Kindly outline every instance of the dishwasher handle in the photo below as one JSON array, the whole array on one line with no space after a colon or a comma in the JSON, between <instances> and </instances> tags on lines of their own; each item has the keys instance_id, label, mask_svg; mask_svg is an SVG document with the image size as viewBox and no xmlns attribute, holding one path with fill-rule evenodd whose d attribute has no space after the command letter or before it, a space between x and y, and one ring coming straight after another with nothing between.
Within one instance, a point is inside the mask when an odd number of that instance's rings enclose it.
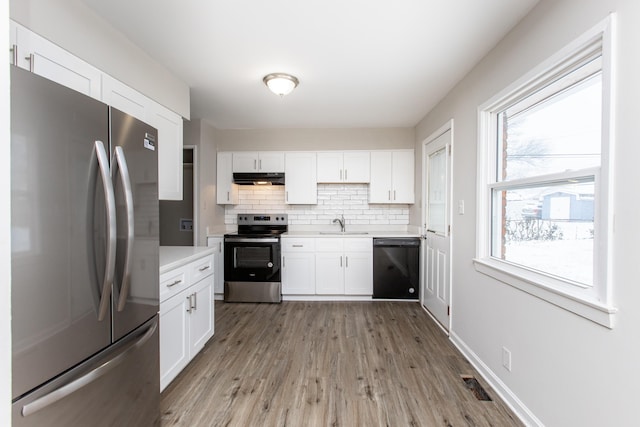
<instances>
[{"instance_id":1,"label":"dishwasher handle","mask_svg":"<svg viewBox=\"0 0 640 427\"><path fill-rule=\"evenodd\" d=\"M373 246L376 247L420 247L420 238L373 238Z\"/></svg>"}]
</instances>

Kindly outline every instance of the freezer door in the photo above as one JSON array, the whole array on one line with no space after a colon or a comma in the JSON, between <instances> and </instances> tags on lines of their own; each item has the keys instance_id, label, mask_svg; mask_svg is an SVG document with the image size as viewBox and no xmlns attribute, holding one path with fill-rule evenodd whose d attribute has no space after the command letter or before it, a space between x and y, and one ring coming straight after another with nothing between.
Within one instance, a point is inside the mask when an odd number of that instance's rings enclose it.
<instances>
[{"instance_id":1,"label":"freezer door","mask_svg":"<svg viewBox=\"0 0 640 427\"><path fill-rule=\"evenodd\" d=\"M159 349L158 321L155 317L121 341L50 383L13 403L12 410L12 426L17 427L45 426L56 427L83 426L150 426L157 425L159 414Z\"/></svg>"},{"instance_id":2,"label":"freezer door","mask_svg":"<svg viewBox=\"0 0 640 427\"><path fill-rule=\"evenodd\" d=\"M108 151L104 152L102 170L98 164L97 141L108 143L108 107L97 101L16 67L11 67L11 199L12 297L12 400L86 359L110 344L111 319L108 311L101 322L97 318L104 287L106 242L104 178L108 179ZM94 232L103 238L94 242ZM106 300L108 309L109 295L107 291Z\"/></svg>"},{"instance_id":3,"label":"freezer door","mask_svg":"<svg viewBox=\"0 0 640 427\"><path fill-rule=\"evenodd\" d=\"M117 251L113 293L113 339L116 341L155 315L159 308L159 213L158 190L158 165L157 161L158 145L156 129L114 108L111 108L111 169L115 192L117 219Z\"/></svg>"}]
</instances>

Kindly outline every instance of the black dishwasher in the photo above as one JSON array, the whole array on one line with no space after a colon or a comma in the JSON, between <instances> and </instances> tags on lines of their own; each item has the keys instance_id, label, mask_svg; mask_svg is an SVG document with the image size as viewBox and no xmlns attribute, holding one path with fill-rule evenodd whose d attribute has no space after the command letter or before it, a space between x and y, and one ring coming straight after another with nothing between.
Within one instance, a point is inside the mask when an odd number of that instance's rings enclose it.
<instances>
[{"instance_id":1,"label":"black dishwasher","mask_svg":"<svg viewBox=\"0 0 640 427\"><path fill-rule=\"evenodd\" d=\"M373 298L384 299L404 299L417 300L419 296L419 268L420 238L373 238Z\"/></svg>"}]
</instances>

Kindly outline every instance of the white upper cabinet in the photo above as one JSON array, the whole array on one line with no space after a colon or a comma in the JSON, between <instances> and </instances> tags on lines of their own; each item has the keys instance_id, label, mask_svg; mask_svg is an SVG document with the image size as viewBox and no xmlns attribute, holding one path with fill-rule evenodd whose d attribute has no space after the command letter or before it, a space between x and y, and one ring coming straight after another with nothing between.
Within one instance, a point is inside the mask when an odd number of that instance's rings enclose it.
<instances>
[{"instance_id":1,"label":"white upper cabinet","mask_svg":"<svg viewBox=\"0 0 640 427\"><path fill-rule=\"evenodd\" d=\"M317 182L322 183L368 183L370 180L370 152L366 151L353 151L341 152L337 151L335 152L319 152L317 155Z\"/></svg>"},{"instance_id":2,"label":"white upper cabinet","mask_svg":"<svg viewBox=\"0 0 640 427\"><path fill-rule=\"evenodd\" d=\"M105 74L102 79L102 101L136 118L149 124L157 129L158 163L158 176L159 200L182 200L183 184L182 156L183 142L183 124L182 117L148 98L129 86Z\"/></svg>"},{"instance_id":3,"label":"white upper cabinet","mask_svg":"<svg viewBox=\"0 0 640 427\"><path fill-rule=\"evenodd\" d=\"M290 204L317 204L316 160L316 152L289 152L285 154L285 203Z\"/></svg>"},{"instance_id":4,"label":"white upper cabinet","mask_svg":"<svg viewBox=\"0 0 640 427\"><path fill-rule=\"evenodd\" d=\"M369 203L388 203L409 204L414 203L415 198L414 191L414 150L395 150L393 151L375 151L371 152L371 179L369 189Z\"/></svg>"},{"instance_id":5,"label":"white upper cabinet","mask_svg":"<svg viewBox=\"0 0 640 427\"><path fill-rule=\"evenodd\" d=\"M155 127L158 131L158 186L159 198L163 200L182 200L183 194L182 170L183 124L182 117L68 52L17 23L10 21L11 47L11 61L19 67L30 70L34 73L103 102Z\"/></svg>"},{"instance_id":6,"label":"white upper cabinet","mask_svg":"<svg viewBox=\"0 0 640 427\"><path fill-rule=\"evenodd\" d=\"M231 152L217 152L217 179L216 190L217 192L216 196L217 204L238 204L238 186L233 183L232 154Z\"/></svg>"},{"instance_id":7,"label":"white upper cabinet","mask_svg":"<svg viewBox=\"0 0 640 427\"><path fill-rule=\"evenodd\" d=\"M56 45L41 37L15 22L10 21L11 35L11 60L13 64L53 81L96 99L101 99L101 71Z\"/></svg>"},{"instance_id":8,"label":"white upper cabinet","mask_svg":"<svg viewBox=\"0 0 640 427\"><path fill-rule=\"evenodd\" d=\"M148 98L132 88L117 80L108 75L104 75L102 79L102 101L107 104L114 107L123 112L143 121L147 120L148 111L149 106L152 101Z\"/></svg>"},{"instance_id":9,"label":"white upper cabinet","mask_svg":"<svg viewBox=\"0 0 640 427\"><path fill-rule=\"evenodd\" d=\"M147 112L146 122L155 127L158 131L158 185L159 199L164 200L183 200L183 121L181 116L154 102L151 102Z\"/></svg>"},{"instance_id":10,"label":"white upper cabinet","mask_svg":"<svg viewBox=\"0 0 640 427\"><path fill-rule=\"evenodd\" d=\"M285 160L283 152L233 152L233 172L274 172L283 173L285 170Z\"/></svg>"}]
</instances>

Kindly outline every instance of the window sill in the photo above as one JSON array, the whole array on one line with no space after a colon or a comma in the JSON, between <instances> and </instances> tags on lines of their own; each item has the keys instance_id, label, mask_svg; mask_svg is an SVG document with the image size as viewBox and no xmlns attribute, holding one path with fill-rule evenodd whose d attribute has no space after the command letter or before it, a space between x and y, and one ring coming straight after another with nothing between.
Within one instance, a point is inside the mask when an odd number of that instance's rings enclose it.
<instances>
[{"instance_id":1,"label":"window sill","mask_svg":"<svg viewBox=\"0 0 640 427\"><path fill-rule=\"evenodd\" d=\"M525 270L494 259L481 258L473 260L476 271L489 276L504 283L587 319L606 327L612 329L617 309L611 306L605 305L600 302L587 299L558 290L537 280L537 275L529 273Z\"/></svg>"}]
</instances>

